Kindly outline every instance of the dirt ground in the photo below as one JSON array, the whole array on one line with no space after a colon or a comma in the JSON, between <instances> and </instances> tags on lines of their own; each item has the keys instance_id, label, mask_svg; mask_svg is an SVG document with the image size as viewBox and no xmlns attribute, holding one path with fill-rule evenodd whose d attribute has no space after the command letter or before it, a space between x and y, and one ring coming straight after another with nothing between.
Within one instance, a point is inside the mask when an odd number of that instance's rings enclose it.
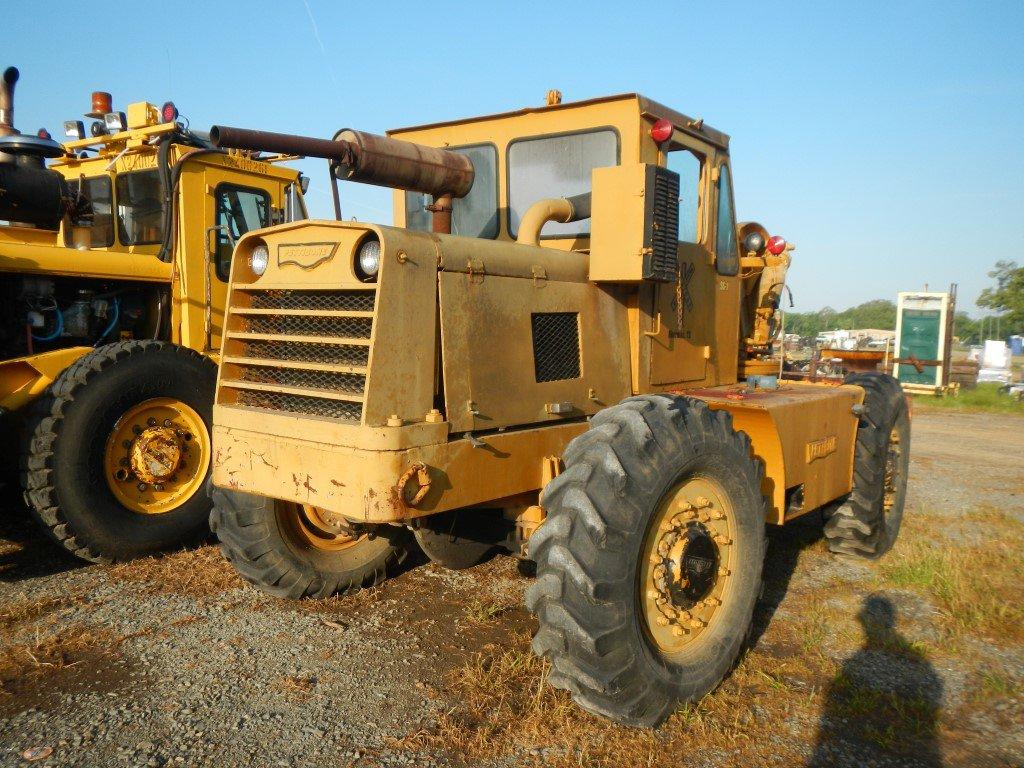
<instances>
[{"instance_id":1,"label":"dirt ground","mask_svg":"<svg viewBox=\"0 0 1024 768\"><path fill-rule=\"evenodd\" d=\"M114 567L86 566L64 556L30 525L12 496L0 518L0 765L157 766L167 765L266 766L488 765L622 766L1024 766L1024 613L1019 588L1024 510L1024 418L990 414L948 413L919 408L914 417L910 498L903 533L894 551L877 564L830 557L814 523L771 534L765 585L749 647L732 675L699 705L683 708L654 733L616 727L577 710L566 696L545 686L546 667L527 652L534 623L521 606L526 580L512 558L500 557L464 573L418 563L376 589L338 599L297 604L277 601L239 583L213 547Z\"/></svg>"}]
</instances>

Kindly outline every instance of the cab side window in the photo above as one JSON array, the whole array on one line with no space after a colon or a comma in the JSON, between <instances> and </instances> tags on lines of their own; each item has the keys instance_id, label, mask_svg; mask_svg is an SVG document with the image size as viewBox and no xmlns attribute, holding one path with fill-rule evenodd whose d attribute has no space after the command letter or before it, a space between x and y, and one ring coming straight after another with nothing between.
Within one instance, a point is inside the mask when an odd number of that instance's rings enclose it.
<instances>
[{"instance_id":1,"label":"cab side window","mask_svg":"<svg viewBox=\"0 0 1024 768\"><path fill-rule=\"evenodd\" d=\"M234 242L251 230L269 226L271 213L270 196L266 191L227 184L218 185L214 195L215 201L216 248L214 256L217 277L224 282L229 279L232 251Z\"/></svg>"},{"instance_id":2,"label":"cab side window","mask_svg":"<svg viewBox=\"0 0 1024 768\"><path fill-rule=\"evenodd\" d=\"M163 197L158 172L154 169L120 174L116 177L116 194L118 217L118 236L122 245L158 244L163 240Z\"/></svg>"},{"instance_id":3,"label":"cab side window","mask_svg":"<svg viewBox=\"0 0 1024 768\"><path fill-rule=\"evenodd\" d=\"M89 228L90 232L90 248L105 248L113 245L114 239L112 184L109 175L91 178L69 179L69 185L73 191L81 193L91 204L93 215ZM65 243L67 247L73 247L72 231L68 226L65 236Z\"/></svg>"},{"instance_id":4,"label":"cab side window","mask_svg":"<svg viewBox=\"0 0 1024 768\"><path fill-rule=\"evenodd\" d=\"M680 179L679 200L679 240L688 243L699 243L699 236L700 188L703 162L702 158L690 150L681 148L668 152L667 157L667 167L679 175Z\"/></svg>"},{"instance_id":5,"label":"cab side window","mask_svg":"<svg viewBox=\"0 0 1024 768\"><path fill-rule=\"evenodd\" d=\"M735 218L730 173L728 165L723 165L719 167L718 190L718 211L716 233L716 263L718 273L727 276L733 276L739 273L739 258L737 248Z\"/></svg>"}]
</instances>

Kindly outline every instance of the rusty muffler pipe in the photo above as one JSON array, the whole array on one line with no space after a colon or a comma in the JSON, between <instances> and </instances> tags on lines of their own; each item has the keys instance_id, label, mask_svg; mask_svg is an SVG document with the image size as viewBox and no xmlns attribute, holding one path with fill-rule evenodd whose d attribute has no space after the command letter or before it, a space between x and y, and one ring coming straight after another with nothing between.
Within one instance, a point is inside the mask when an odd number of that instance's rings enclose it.
<instances>
[{"instance_id":1,"label":"rusty muffler pipe","mask_svg":"<svg viewBox=\"0 0 1024 768\"><path fill-rule=\"evenodd\" d=\"M473 185L474 171L471 161L465 156L449 151L358 131L342 130L331 140L214 125L210 130L210 141L217 147L317 157L333 161L337 178L433 195L436 199L445 195L464 197Z\"/></svg>"},{"instance_id":2,"label":"rusty muffler pipe","mask_svg":"<svg viewBox=\"0 0 1024 768\"><path fill-rule=\"evenodd\" d=\"M13 100L15 87L20 75L19 70L13 66L8 68L4 71L0 85L0 136L12 135L18 133L14 127L14 119Z\"/></svg>"}]
</instances>

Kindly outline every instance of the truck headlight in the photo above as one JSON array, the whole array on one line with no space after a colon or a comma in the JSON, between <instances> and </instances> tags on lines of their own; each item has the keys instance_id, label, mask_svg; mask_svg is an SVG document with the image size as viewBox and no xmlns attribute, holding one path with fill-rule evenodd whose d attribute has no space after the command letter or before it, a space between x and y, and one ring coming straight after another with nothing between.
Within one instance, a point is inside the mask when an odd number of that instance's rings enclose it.
<instances>
[{"instance_id":1,"label":"truck headlight","mask_svg":"<svg viewBox=\"0 0 1024 768\"><path fill-rule=\"evenodd\" d=\"M258 276L262 276L267 268L269 261L269 250L265 244L261 243L253 247L248 259L249 265L254 274Z\"/></svg>"},{"instance_id":2,"label":"truck headlight","mask_svg":"<svg viewBox=\"0 0 1024 768\"><path fill-rule=\"evenodd\" d=\"M364 280L375 280L380 267L381 249L379 241L375 239L368 239L361 245L356 258L356 271L358 276Z\"/></svg>"}]
</instances>

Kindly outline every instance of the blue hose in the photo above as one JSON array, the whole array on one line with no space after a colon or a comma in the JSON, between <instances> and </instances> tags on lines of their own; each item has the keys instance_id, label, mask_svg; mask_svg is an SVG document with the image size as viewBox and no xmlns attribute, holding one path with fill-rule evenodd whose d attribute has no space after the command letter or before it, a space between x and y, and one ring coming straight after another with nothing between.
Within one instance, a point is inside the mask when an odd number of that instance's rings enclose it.
<instances>
[{"instance_id":1,"label":"blue hose","mask_svg":"<svg viewBox=\"0 0 1024 768\"><path fill-rule=\"evenodd\" d=\"M56 324L53 332L45 336L39 336L32 334L33 341L46 342L53 341L60 337L64 329L64 323L63 316L59 308L53 307L56 314Z\"/></svg>"},{"instance_id":2,"label":"blue hose","mask_svg":"<svg viewBox=\"0 0 1024 768\"><path fill-rule=\"evenodd\" d=\"M94 346L98 346L103 340L115 327L119 319L119 299L115 297L112 302L113 306L113 316L107 326L94 344Z\"/></svg>"}]
</instances>

